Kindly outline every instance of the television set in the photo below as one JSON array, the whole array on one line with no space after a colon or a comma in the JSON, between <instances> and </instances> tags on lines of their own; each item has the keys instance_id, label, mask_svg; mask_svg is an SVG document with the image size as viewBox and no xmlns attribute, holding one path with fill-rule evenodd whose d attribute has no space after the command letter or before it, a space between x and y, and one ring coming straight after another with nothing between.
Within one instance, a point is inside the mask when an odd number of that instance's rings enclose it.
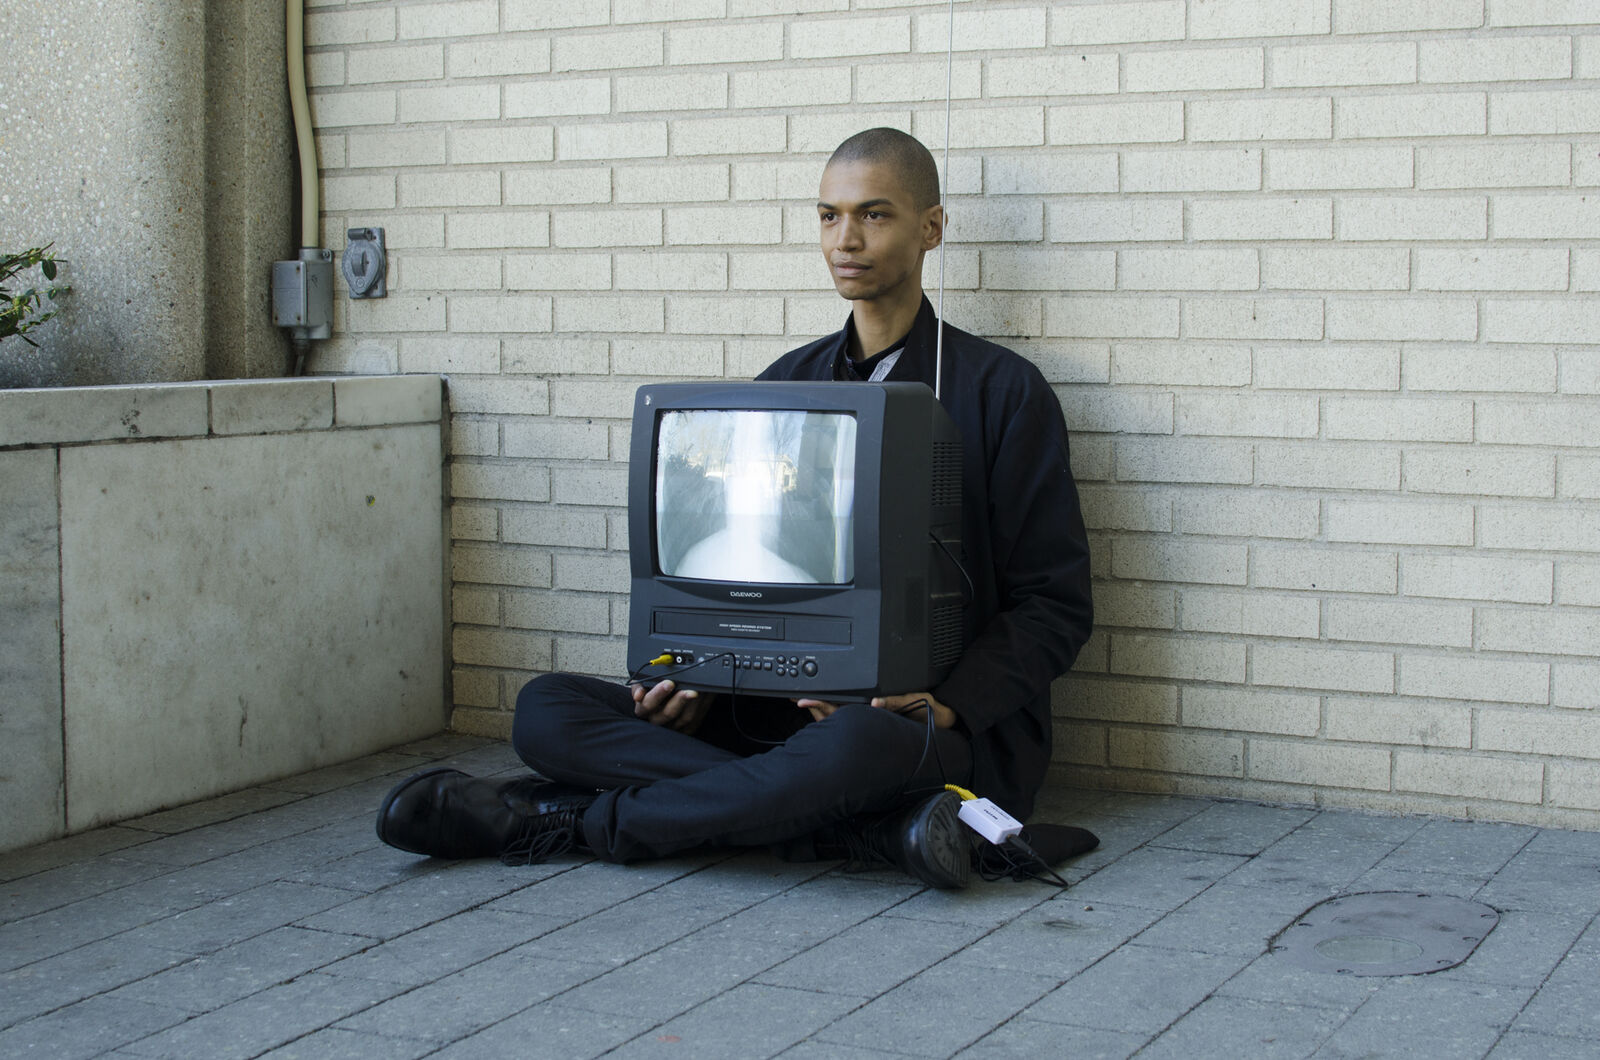
<instances>
[{"instance_id":1,"label":"television set","mask_svg":"<svg viewBox=\"0 0 1600 1060\"><path fill-rule=\"evenodd\" d=\"M639 388L635 399L629 471L630 603L628 663L640 679L672 677L681 688L858 703L874 696L929 690L947 676L965 648L967 581L962 558L962 443L957 427L929 388L921 383L772 381L651 384Z\"/></svg>"}]
</instances>

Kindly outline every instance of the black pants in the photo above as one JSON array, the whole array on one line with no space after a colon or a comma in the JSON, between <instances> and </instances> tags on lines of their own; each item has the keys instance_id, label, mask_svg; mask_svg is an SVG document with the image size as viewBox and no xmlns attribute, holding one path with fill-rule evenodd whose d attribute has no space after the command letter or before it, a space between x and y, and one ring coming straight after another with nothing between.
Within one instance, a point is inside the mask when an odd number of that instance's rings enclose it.
<instances>
[{"instance_id":1,"label":"black pants","mask_svg":"<svg viewBox=\"0 0 1600 1060\"><path fill-rule=\"evenodd\" d=\"M846 817L887 807L901 796L938 789L944 783L969 784L972 758L968 737L955 730L936 730L930 743L926 723L865 705L844 706L821 722L784 700L719 696L699 731L691 736L638 719L627 686L564 673L536 677L519 693L512 742L523 762L550 779L606 791L584 815L585 840L598 857L617 862L663 856L704 844L727 846L776 845L791 859L811 858L810 834Z\"/></svg>"}]
</instances>

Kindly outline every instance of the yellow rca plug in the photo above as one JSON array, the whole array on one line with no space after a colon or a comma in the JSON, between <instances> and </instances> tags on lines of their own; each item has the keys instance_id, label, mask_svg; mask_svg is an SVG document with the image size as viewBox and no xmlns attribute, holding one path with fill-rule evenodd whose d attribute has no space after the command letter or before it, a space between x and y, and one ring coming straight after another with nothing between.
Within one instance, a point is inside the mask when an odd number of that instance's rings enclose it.
<instances>
[{"instance_id":1,"label":"yellow rca plug","mask_svg":"<svg viewBox=\"0 0 1600 1060\"><path fill-rule=\"evenodd\" d=\"M650 660L645 664L648 666L660 666L671 665L674 660L673 656L669 653L664 653Z\"/></svg>"},{"instance_id":2,"label":"yellow rca plug","mask_svg":"<svg viewBox=\"0 0 1600 1060\"><path fill-rule=\"evenodd\" d=\"M946 784L943 789L957 794L964 801L974 801L977 797L974 793L958 785L950 784Z\"/></svg>"}]
</instances>

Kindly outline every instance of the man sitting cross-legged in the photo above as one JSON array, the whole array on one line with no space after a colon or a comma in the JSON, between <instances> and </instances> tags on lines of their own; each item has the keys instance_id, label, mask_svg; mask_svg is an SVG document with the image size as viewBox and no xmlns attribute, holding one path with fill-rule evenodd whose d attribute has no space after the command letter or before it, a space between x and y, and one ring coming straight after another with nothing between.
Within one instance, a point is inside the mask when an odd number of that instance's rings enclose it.
<instances>
[{"instance_id":1,"label":"man sitting cross-legged","mask_svg":"<svg viewBox=\"0 0 1600 1060\"><path fill-rule=\"evenodd\" d=\"M941 400L963 435L964 565L973 583L965 650L950 676L939 685L843 706L817 700L768 700L762 710L740 695L736 719L727 698L676 688L671 681L627 686L580 676L548 673L531 681L518 697L512 744L525 764L553 782L477 779L449 769L420 774L391 790L379 810L378 835L401 849L444 857L497 856L528 861L575 849L615 863L664 856L703 845L770 846L791 859L832 858L889 862L932 886L959 887L969 879L971 850L947 782L974 789L1021 820L1030 812L1051 757L1050 681L1067 670L1092 630L1089 558L1059 402L1037 369L1017 354L945 324ZM823 256L850 313L842 330L784 355L760 379L935 382L936 317L921 288L923 257L942 241L944 218L935 163L923 145L896 129L872 129L845 140L824 167L817 204Z\"/></svg>"}]
</instances>

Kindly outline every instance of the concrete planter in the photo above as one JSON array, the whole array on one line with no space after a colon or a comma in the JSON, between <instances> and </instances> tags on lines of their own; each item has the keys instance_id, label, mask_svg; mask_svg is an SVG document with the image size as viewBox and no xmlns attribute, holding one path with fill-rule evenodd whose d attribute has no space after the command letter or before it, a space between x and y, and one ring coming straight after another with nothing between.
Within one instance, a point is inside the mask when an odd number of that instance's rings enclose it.
<instances>
[{"instance_id":1,"label":"concrete planter","mask_svg":"<svg viewBox=\"0 0 1600 1060\"><path fill-rule=\"evenodd\" d=\"M334 763L443 729L446 721L442 381L437 375L231 382L0 392L0 806L0 851Z\"/></svg>"}]
</instances>

